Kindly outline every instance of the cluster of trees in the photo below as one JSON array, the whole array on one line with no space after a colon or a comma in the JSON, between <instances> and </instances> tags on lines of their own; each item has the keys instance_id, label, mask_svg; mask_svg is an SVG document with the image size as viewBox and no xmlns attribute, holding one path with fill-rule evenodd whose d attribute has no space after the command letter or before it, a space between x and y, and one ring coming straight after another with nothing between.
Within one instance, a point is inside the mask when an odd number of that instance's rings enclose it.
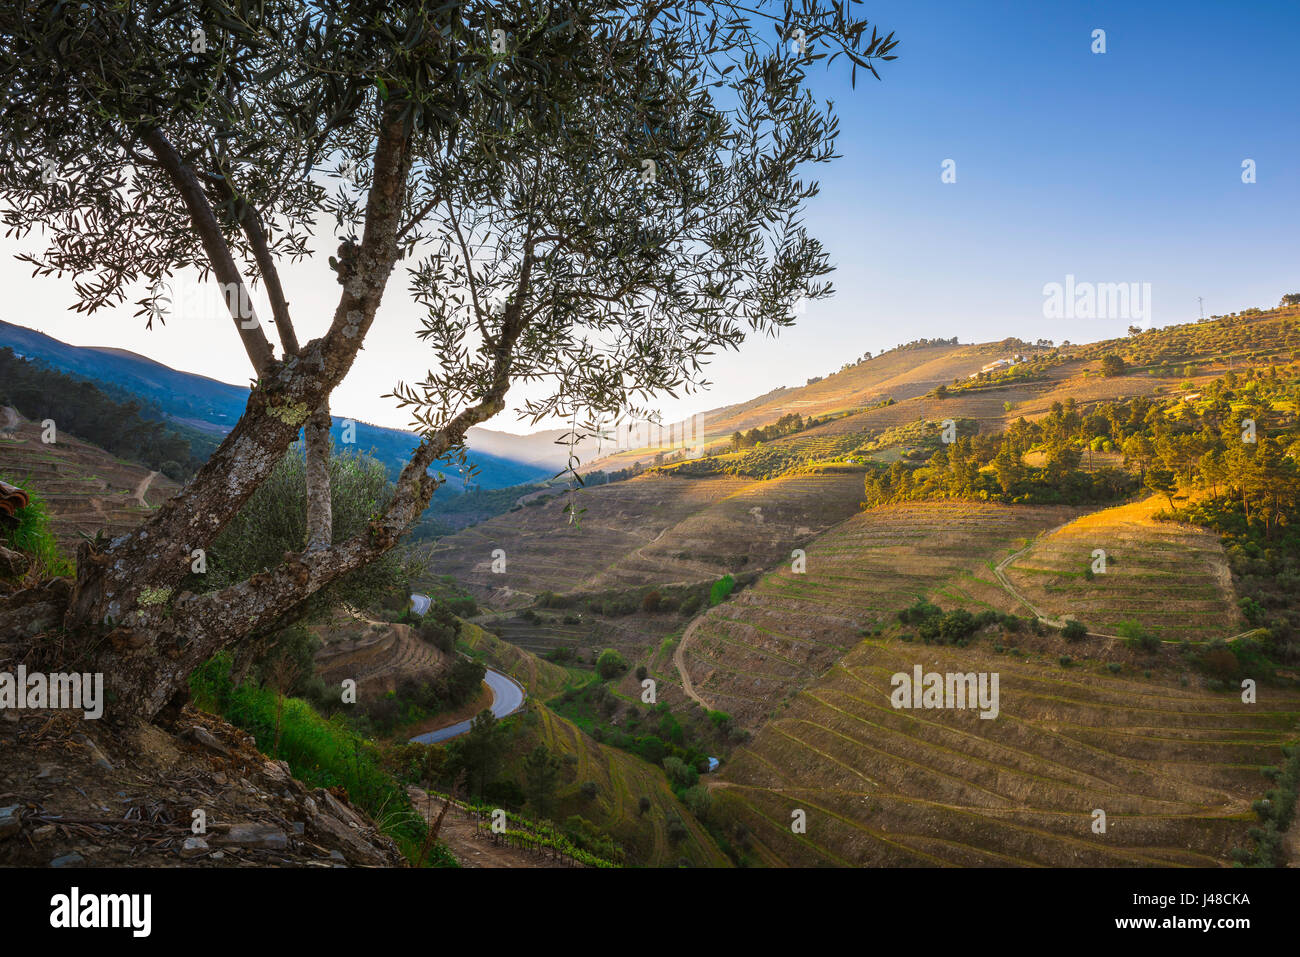
<instances>
[{"instance_id":1,"label":"cluster of trees","mask_svg":"<svg viewBox=\"0 0 1300 957\"><path fill-rule=\"evenodd\" d=\"M1109 378L1122 376L1125 372L1127 367L1123 358L1117 354L1113 353L1109 353L1102 357L1102 362L1101 367L1103 376Z\"/></svg>"},{"instance_id":2,"label":"cluster of trees","mask_svg":"<svg viewBox=\"0 0 1300 957\"><path fill-rule=\"evenodd\" d=\"M1085 472L1079 465L1095 431L1104 429L1107 435L1112 427L1106 416L1090 416L1086 422L1071 399L1057 404L1047 418L1031 423L1022 418L1004 432L996 435L964 434L960 424L954 423L957 435L952 443L942 443L936 433L928 443L934 450L927 461L919 466L905 459L869 474L865 483L865 505L869 507L892 502L933 498L952 498L1017 503L1073 504L1107 501L1133 491L1138 483L1120 470L1105 468ZM1025 455L1032 450L1042 454L1042 466L1026 465Z\"/></svg>"},{"instance_id":3,"label":"cluster of trees","mask_svg":"<svg viewBox=\"0 0 1300 957\"><path fill-rule=\"evenodd\" d=\"M1004 614L988 609L975 615L962 608L947 611L923 598L918 598L914 604L897 612L899 623L916 626L919 637L927 644L955 645L963 648L981 628L996 624L1008 632L1019 632L1026 622L1013 614Z\"/></svg>"},{"instance_id":4,"label":"cluster of trees","mask_svg":"<svg viewBox=\"0 0 1300 957\"><path fill-rule=\"evenodd\" d=\"M547 609L578 609L608 617L620 617L637 613L666 614L677 613L687 617L692 616L702 608L725 599L732 591L751 585L762 573L760 569L734 575L727 574L717 581L662 585L623 590L611 590L597 593L565 594L543 591L536 598L535 607ZM748 563L748 556L720 556L680 553L679 557L721 561L742 564ZM530 609L520 615L536 623L543 619ZM565 624L577 623L577 619L565 616Z\"/></svg>"},{"instance_id":5,"label":"cluster of trees","mask_svg":"<svg viewBox=\"0 0 1300 957\"><path fill-rule=\"evenodd\" d=\"M866 504L936 497L1012 502L1075 503L1105 501L1129 494L1141 486L1167 496L1171 506L1179 489L1206 488L1215 499L1221 494L1239 499L1247 522L1259 522L1267 540L1297 497L1296 471L1300 450L1293 414L1284 410L1296 407L1300 392L1295 380L1283 380L1275 369L1243 380L1231 372L1205 389L1197 401L1158 402L1144 397L1082 409L1071 399L1054 404L1048 416L1032 424L1022 418L1000 435L961 436L951 444L939 444L925 465L917 468L904 461L867 477ZM1122 450L1127 471L1092 467L1093 453ZM1025 456L1034 451L1042 464L1027 465Z\"/></svg>"},{"instance_id":6,"label":"cluster of trees","mask_svg":"<svg viewBox=\"0 0 1300 957\"><path fill-rule=\"evenodd\" d=\"M1008 366L978 373L973 377L955 379L951 386L939 385L929 394L942 399L953 392L974 391L1003 388L1011 385L1043 380L1046 376L1047 370L1066 361L1065 357L1056 352L1048 356L1037 357Z\"/></svg>"},{"instance_id":7,"label":"cluster of trees","mask_svg":"<svg viewBox=\"0 0 1300 957\"><path fill-rule=\"evenodd\" d=\"M743 450L742 454L729 457L706 456L671 466L671 475L678 477L696 477L717 474L729 474L764 479L805 471L819 463L857 450L863 438L863 433L847 433L842 435L824 436L813 440L770 443Z\"/></svg>"},{"instance_id":8,"label":"cluster of trees","mask_svg":"<svg viewBox=\"0 0 1300 957\"><path fill-rule=\"evenodd\" d=\"M817 424L819 420L810 418L806 422L799 413L788 413L770 425L754 428L744 433L737 431L733 433L730 439L730 450L734 452L753 447L761 442L765 442L796 433Z\"/></svg>"},{"instance_id":9,"label":"cluster of trees","mask_svg":"<svg viewBox=\"0 0 1300 957\"><path fill-rule=\"evenodd\" d=\"M203 459L192 454L191 441L166 424L146 418L141 414L143 406L138 400L116 401L93 383L72 377L17 355L8 347L0 348L0 405L12 406L27 419L37 421L53 419L58 429L99 446L119 457L140 462L179 481L193 474L202 464Z\"/></svg>"},{"instance_id":10,"label":"cluster of trees","mask_svg":"<svg viewBox=\"0 0 1300 957\"><path fill-rule=\"evenodd\" d=\"M939 346L954 345L958 344L958 337L955 336L949 339L941 338L921 338L897 345L890 351L899 352L911 351Z\"/></svg>"},{"instance_id":11,"label":"cluster of trees","mask_svg":"<svg viewBox=\"0 0 1300 957\"><path fill-rule=\"evenodd\" d=\"M395 690L375 699L361 699L354 705L341 705L337 687L326 688L317 677L309 682L304 696L323 715L341 714L352 729L366 737L386 736L392 734L397 728L464 705L481 693L485 672L484 664L472 659L457 657L449 670L437 675L407 678L399 682Z\"/></svg>"},{"instance_id":12,"label":"cluster of trees","mask_svg":"<svg viewBox=\"0 0 1300 957\"><path fill-rule=\"evenodd\" d=\"M675 790L681 792L698 783L698 775L708 769L708 747L723 747L744 737L744 732L736 728L728 715L721 712L706 713L692 709L684 719L673 714L665 702L648 707L621 699L604 682L594 681L584 686L567 689L553 705L557 712L587 728L595 740L626 751L665 769Z\"/></svg>"}]
</instances>

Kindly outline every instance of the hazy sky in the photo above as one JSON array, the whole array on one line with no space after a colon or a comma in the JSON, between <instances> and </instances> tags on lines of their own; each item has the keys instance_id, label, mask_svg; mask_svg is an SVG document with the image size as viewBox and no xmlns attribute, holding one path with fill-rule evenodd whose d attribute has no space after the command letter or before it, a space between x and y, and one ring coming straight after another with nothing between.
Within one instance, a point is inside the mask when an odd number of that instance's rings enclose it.
<instances>
[{"instance_id":1,"label":"hazy sky","mask_svg":"<svg viewBox=\"0 0 1300 957\"><path fill-rule=\"evenodd\" d=\"M860 75L856 91L818 66L812 79L820 96L833 99L842 116L841 161L820 169L823 190L806 220L837 263L835 300L813 304L779 340L755 340L713 362L711 393L662 405L667 419L737 401L837 369L843 362L918 337L959 337L964 343L1015 336L1081 342L1123 334L1131 319L1044 318L1045 283L1149 283L1155 326L1195 319L1200 295L1207 315L1276 304L1282 293L1300 291L1300 84L1295 75L1300 6L1295 0L1241 2L1093 0L871 0L860 9L884 30L897 31L899 60L881 66L882 83ZM211 300L210 316L146 330L131 305L89 318L65 310L73 301L70 280L34 279L11 255L20 245L0 238L0 277L9 293L1 317L78 345L112 345L225 381L247 383L251 368L231 324ZM364 351L333 399L334 413L403 428L410 422L381 396L400 379L420 379L428 362L413 334L418 314L405 300L406 277L399 270ZM287 267L284 277L301 340L326 330L339 290L323 259L336 244L328 238L318 263ZM488 427L527 432L512 417L501 416ZM1254 160L1256 183L1242 183L1244 160ZM1105 30L1106 53L1092 53L1096 29ZM942 182L944 160L953 160L956 182Z\"/></svg>"}]
</instances>

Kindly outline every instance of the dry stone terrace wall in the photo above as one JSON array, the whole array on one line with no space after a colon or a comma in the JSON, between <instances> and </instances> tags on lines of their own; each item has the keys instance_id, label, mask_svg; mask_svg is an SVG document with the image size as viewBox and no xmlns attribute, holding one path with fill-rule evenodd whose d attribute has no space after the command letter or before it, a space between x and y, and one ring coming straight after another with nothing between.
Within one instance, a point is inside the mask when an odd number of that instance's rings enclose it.
<instances>
[{"instance_id":1,"label":"dry stone terrace wall","mask_svg":"<svg viewBox=\"0 0 1300 957\"><path fill-rule=\"evenodd\" d=\"M576 508L584 509L575 525L563 510L570 500L566 494L537 506L526 506L441 540L431 554L438 574L449 574L495 608L526 605L542 591L570 592L693 512L745 487L744 480L723 478L700 481L651 476L580 490L572 499ZM492 573L493 551L499 548L505 552L506 570L501 574Z\"/></svg>"},{"instance_id":2,"label":"dry stone terrace wall","mask_svg":"<svg viewBox=\"0 0 1300 957\"><path fill-rule=\"evenodd\" d=\"M1037 541L1003 571L1016 589L1047 618L1075 617L1097 633L1114 635L1122 621L1134 620L1161 639L1199 641L1230 637L1249 628L1237 608L1230 573L1218 536L1207 529L1152 520L1151 516L1165 505L1163 498L1153 498L1088 514ZM1087 580L1083 572L1091 567L1095 548L1107 552L1106 572Z\"/></svg>"},{"instance_id":3,"label":"dry stone terrace wall","mask_svg":"<svg viewBox=\"0 0 1300 957\"><path fill-rule=\"evenodd\" d=\"M806 572L795 573L789 563L693 623L686 639L685 659L695 689L705 700L751 727L762 723L782 701L822 673L857 642L859 629L874 629L924 594L947 609L959 606L1025 613L997 583L990 567L1039 532L1074 518L1080 510L1060 507L1027 507L955 502L918 502L889 506L858 514L815 540L807 548Z\"/></svg>"},{"instance_id":4,"label":"dry stone terrace wall","mask_svg":"<svg viewBox=\"0 0 1300 957\"><path fill-rule=\"evenodd\" d=\"M757 733L752 742L734 755L714 793L715 801L748 825L759 859L771 864L888 866L989 865L1105 866L1222 865L1232 847L1245 846L1262 780L1257 769L1282 761L1280 747L1295 736L1300 694L1268 687L1256 705L1242 704L1240 696L1181 686L1173 672L1148 680L1132 669L1114 677L1099 665L1062 671L1052 660L1031 661L992 652L986 642L959 649L866 638ZM919 662L928 672L1000 672L1000 714L990 721L969 710L895 710L890 699L892 673L909 671ZM799 807L808 814L806 834L791 833L791 811ZM1107 812L1106 833L1093 833L1094 809Z\"/></svg>"},{"instance_id":5,"label":"dry stone terrace wall","mask_svg":"<svg viewBox=\"0 0 1300 957\"><path fill-rule=\"evenodd\" d=\"M788 562L792 548L808 543L815 535L858 512L862 495L862 476L857 474L788 476L768 481L748 481L744 486L682 519L645 545L632 551L593 578L590 587L598 589L656 584L696 582Z\"/></svg>"}]
</instances>

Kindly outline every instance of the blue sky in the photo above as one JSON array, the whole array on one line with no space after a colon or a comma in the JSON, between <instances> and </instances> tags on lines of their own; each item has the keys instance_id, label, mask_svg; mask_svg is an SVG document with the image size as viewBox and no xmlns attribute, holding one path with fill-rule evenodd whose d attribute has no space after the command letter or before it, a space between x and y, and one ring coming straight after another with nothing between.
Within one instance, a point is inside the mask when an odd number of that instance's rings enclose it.
<instances>
[{"instance_id":1,"label":"blue sky","mask_svg":"<svg viewBox=\"0 0 1300 957\"><path fill-rule=\"evenodd\" d=\"M823 190L806 219L837 263L835 300L813 304L778 341L756 340L714 361L710 394L662 404L668 418L737 401L834 370L847 360L919 337L957 336L964 342L1017 337L1082 342L1123 334L1128 320L1043 318L1043 284L1066 281L1150 283L1155 326L1195 319L1201 295L1208 315L1276 304L1282 293L1300 291L1300 4L1293 0L1120 2L1116 0L870 0L859 9L884 31L897 31L899 58L850 90L845 70L815 67L811 80L820 96L833 98L842 117L841 160L820 170ZM248 379L247 361L230 329L201 337L174 325L146 334L130 308L88 319L63 313L71 287L27 277L28 270L9 260L0 269L20 308L3 316L81 345L118 345L189 370L240 383ZM335 398L334 409L386 425L406 426L405 416L379 398L399 377L418 378L424 359L413 337L414 312L394 304ZM324 331L336 292L318 264L287 274L295 309L319 314L299 320L301 339ZM1091 53L1093 29L1106 30L1106 53ZM1255 160L1257 183L1240 181L1244 159ZM943 160L956 163L956 183L940 182ZM500 417L489 426L520 432L527 428ZM389 294L398 300L405 283L398 279Z\"/></svg>"}]
</instances>

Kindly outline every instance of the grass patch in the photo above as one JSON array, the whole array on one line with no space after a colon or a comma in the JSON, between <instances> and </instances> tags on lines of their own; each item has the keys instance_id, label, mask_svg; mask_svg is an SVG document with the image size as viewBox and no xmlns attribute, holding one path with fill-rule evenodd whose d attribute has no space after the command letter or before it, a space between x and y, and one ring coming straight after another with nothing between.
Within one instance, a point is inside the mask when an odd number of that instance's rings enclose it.
<instances>
[{"instance_id":1,"label":"grass patch","mask_svg":"<svg viewBox=\"0 0 1300 957\"><path fill-rule=\"evenodd\" d=\"M40 579L70 575L74 570L74 565L60 551L49 525L48 509L39 495L27 484L5 480L28 493L29 504L16 513L17 525L6 536L10 547L30 557L33 563L32 573Z\"/></svg>"},{"instance_id":2,"label":"grass patch","mask_svg":"<svg viewBox=\"0 0 1300 957\"><path fill-rule=\"evenodd\" d=\"M326 721L305 700L285 698L277 742L276 715L277 693L246 683L234 688L230 675L231 656L224 651L194 672L189 682L196 706L221 716L254 735L260 751L284 759L297 779L314 787L342 787L352 802L365 810L398 845L409 861L416 862L427 833L427 825L413 807L403 784L382 768L377 747L337 721ZM459 864L443 844L434 845L424 863L429 866L455 867Z\"/></svg>"}]
</instances>

